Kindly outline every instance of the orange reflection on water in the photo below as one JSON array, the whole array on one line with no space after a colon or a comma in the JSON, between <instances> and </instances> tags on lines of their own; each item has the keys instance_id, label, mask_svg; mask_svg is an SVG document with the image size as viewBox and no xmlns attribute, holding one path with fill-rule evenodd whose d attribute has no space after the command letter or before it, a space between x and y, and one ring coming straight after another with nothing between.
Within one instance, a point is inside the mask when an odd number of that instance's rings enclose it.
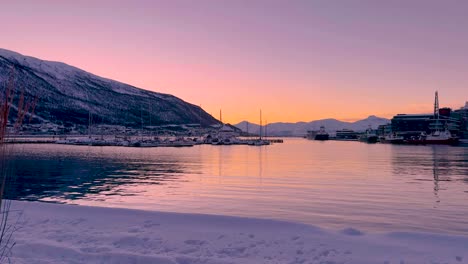
<instances>
[{"instance_id":1,"label":"orange reflection on water","mask_svg":"<svg viewBox=\"0 0 468 264\"><path fill-rule=\"evenodd\" d=\"M334 228L341 228L351 226L371 230L423 230L468 233L468 228L464 222L468 213L468 209L464 202L468 197L468 149L446 146L405 146L332 141L320 142L301 139L287 139L284 144L259 147L247 146L219 146L203 145L190 148L157 148L149 149L106 147L101 148L69 146L23 146L24 150L19 152L22 174L43 177L40 188L32 190L38 199L91 205L136 208L152 210L233 215L291 220ZM47 182L46 177L54 181Z\"/></svg>"}]
</instances>

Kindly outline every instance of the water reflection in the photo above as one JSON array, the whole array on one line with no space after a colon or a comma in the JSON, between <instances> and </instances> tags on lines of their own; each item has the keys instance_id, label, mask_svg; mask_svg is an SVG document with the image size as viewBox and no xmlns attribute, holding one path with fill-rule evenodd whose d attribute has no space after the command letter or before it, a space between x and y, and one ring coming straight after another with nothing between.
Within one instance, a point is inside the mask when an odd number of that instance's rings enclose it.
<instances>
[{"instance_id":1,"label":"water reflection","mask_svg":"<svg viewBox=\"0 0 468 264\"><path fill-rule=\"evenodd\" d=\"M15 181L7 195L9 199L38 200L51 200L58 201L82 199L86 197L100 196L133 196L145 189L128 191L132 186L163 185L173 181L182 181L181 177L186 174L186 166L178 160L176 155L162 156L148 160L141 156L135 159L124 159L103 154L101 148L92 150L84 149L63 155L63 152L47 151L42 151L33 155L22 152L17 152L10 162L13 171L16 176ZM106 200L102 197L101 200Z\"/></svg>"},{"instance_id":2,"label":"water reflection","mask_svg":"<svg viewBox=\"0 0 468 264\"><path fill-rule=\"evenodd\" d=\"M400 146L384 144L369 145L356 142L317 142L299 139L288 139L284 143L263 147L241 146L213 146L205 145L182 149L170 148L142 149L136 148L88 147L49 145L30 145L18 146L13 160L18 182L9 198L62 202L89 205L123 207L150 210L260 217L296 221L333 228L353 227L377 231L413 230L468 234L467 216L468 180L468 148L458 148L447 146Z\"/></svg>"},{"instance_id":3,"label":"water reflection","mask_svg":"<svg viewBox=\"0 0 468 264\"><path fill-rule=\"evenodd\" d=\"M440 188L439 185L439 163L438 161L439 157L437 156L437 152L435 149L433 152L433 168L434 186L434 195L436 198L436 203L440 203L440 199L438 193Z\"/></svg>"},{"instance_id":4,"label":"water reflection","mask_svg":"<svg viewBox=\"0 0 468 264\"><path fill-rule=\"evenodd\" d=\"M433 192L436 204L441 202L440 192L446 190L444 183L449 182L468 183L468 153L466 148L459 148L448 146L441 146L435 145L433 146L421 146L417 147L409 146L393 146L392 153L394 158L392 158L394 174L407 183L428 182L433 182ZM453 187L449 190L454 191Z\"/></svg>"}]
</instances>

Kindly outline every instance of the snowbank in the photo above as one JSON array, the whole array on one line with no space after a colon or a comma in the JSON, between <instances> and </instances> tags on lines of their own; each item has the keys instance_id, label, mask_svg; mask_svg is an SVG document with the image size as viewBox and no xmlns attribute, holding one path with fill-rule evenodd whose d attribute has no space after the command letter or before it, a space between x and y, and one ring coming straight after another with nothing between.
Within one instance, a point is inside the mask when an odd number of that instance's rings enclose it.
<instances>
[{"instance_id":1,"label":"snowbank","mask_svg":"<svg viewBox=\"0 0 468 264\"><path fill-rule=\"evenodd\" d=\"M263 263L453 263L468 263L468 237L410 233L370 234L351 228L334 232L306 225L278 221L206 215L167 213L122 209L106 208L13 201L13 209L24 212L14 237L16 244L12 253L11 263L151 263L166 264Z\"/></svg>"}]
</instances>

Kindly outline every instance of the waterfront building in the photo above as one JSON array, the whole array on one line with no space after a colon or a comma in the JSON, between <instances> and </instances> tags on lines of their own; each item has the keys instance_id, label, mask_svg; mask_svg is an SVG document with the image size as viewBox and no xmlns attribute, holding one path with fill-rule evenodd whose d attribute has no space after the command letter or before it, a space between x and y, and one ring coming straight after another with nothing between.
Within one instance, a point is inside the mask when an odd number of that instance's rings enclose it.
<instances>
[{"instance_id":1,"label":"waterfront building","mask_svg":"<svg viewBox=\"0 0 468 264\"><path fill-rule=\"evenodd\" d=\"M414 133L426 132L427 133L431 132L431 128L434 123L434 114L398 114L392 118L392 131L402 134L403 133L409 134ZM441 109L442 110L449 112L448 116L446 112L445 112L439 116L440 121L442 126L447 128L447 129L454 134L459 134L461 121L457 116L454 115L453 116L451 110Z\"/></svg>"},{"instance_id":2,"label":"waterfront building","mask_svg":"<svg viewBox=\"0 0 468 264\"><path fill-rule=\"evenodd\" d=\"M466 102L464 107L461 108L457 110L454 110L451 114L452 117L457 118L460 122L460 130L459 134L460 138L467 139L468 139L468 102Z\"/></svg>"},{"instance_id":3,"label":"waterfront building","mask_svg":"<svg viewBox=\"0 0 468 264\"><path fill-rule=\"evenodd\" d=\"M433 119L433 114L398 114L391 119L391 126L393 131L399 133L403 132L408 133L412 133L429 132L429 125L431 122L432 117Z\"/></svg>"},{"instance_id":4,"label":"waterfront building","mask_svg":"<svg viewBox=\"0 0 468 264\"><path fill-rule=\"evenodd\" d=\"M436 128L433 126L435 125L439 126L438 129L442 129L446 127L452 134L459 134L461 130L460 128L461 120L448 108L441 108L439 112L439 120L436 124L434 114L399 114L393 117L391 121L391 125L392 131L402 135L407 134L409 135L414 134L418 134L422 132L429 133Z\"/></svg>"},{"instance_id":5,"label":"waterfront building","mask_svg":"<svg viewBox=\"0 0 468 264\"><path fill-rule=\"evenodd\" d=\"M378 136L382 136L389 135L392 133L392 127L390 123L389 124L381 125L379 125L376 132Z\"/></svg>"}]
</instances>

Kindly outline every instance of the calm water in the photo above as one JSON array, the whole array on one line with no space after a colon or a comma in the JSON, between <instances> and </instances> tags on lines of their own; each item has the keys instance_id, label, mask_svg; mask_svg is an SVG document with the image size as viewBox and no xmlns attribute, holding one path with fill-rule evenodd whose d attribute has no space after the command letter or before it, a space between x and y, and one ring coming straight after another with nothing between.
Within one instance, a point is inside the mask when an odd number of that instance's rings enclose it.
<instances>
[{"instance_id":1,"label":"calm water","mask_svg":"<svg viewBox=\"0 0 468 264\"><path fill-rule=\"evenodd\" d=\"M11 161L17 176L14 192L10 193L10 198L55 202L164 211L218 214L292 220L335 229L351 227L372 231L403 230L459 233L468 234L468 148L444 146L404 146L380 144L371 145L357 142L319 142L300 139L288 139L285 143L262 147L244 146L213 146L205 145L188 148L137 148L49 145L14 145L15 155Z\"/></svg>"}]
</instances>

